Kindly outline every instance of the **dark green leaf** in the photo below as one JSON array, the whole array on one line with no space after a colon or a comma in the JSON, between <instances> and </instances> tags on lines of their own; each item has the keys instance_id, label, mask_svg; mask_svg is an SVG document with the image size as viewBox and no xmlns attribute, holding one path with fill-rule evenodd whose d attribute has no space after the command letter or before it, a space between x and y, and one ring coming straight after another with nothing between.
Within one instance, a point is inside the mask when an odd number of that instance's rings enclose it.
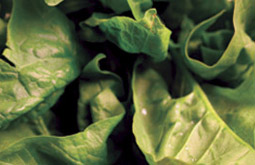
<instances>
[{"instance_id":1,"label":"dark green leaf","mask_svg":"<svg viewBox=\"0 0 255 165\"><path fill-rule=\"evenodd\" d=\"M100 0L100 1L104 6L109 8L113 10L115 13L119 14L129 10L131 9L129 8L127 0Z\"/></svg>"},{"instance_id":2,"label":"dark green leaf","mask_svg":"<svg viewBox=\"0 0 255 165\"><path fill-rule=\"evenodd\" d=\"M6 24L0 17L0 52L1 50L5 45L6 39Z\"/></svg>"},{"instance_id":3,"label":"dark green leaf","mask_svg":"<svg viewBox=\"0 0 255 165\"><path fill-rule=\"evenodd\" d=\"M186 63L191 70L203 78L209 80L213 79L218 78L226 82L235 81L236 83L231 85L235 86L245 79L246 72L254 61L255 45L254 41L252 39L252 35L253 31L251 30L254 26L247 21L242 20L254 20L255 16L250 10L246 10L246 8L251 7L249 4L255 4L255 1L251 0L246 0L244 1L236 1L235 6L233 20L235 32L221 57L219 58L217 57L219 60L209 66L205 63L197 59L191 57L192 52L195 57L199 56L198 52L200 47L203 43L201 40L201 36L203 35L205 30L209 28L223 13L222 12L215 16L203 22L193 29L188 38L185 45L185 57ZM223 45L217 45L213 47L218 48L218 50L222 50L225 46L227 42L223 40L230 39L229 35L224 37L216 37L216 33L214 33L214 38L222 39L222 41L219 40L215 42L222 42ZM213 38L209 36L209 40L205 40L205 42L208 46L212 46L211 41Z\"/></svg>"}]
</instances>

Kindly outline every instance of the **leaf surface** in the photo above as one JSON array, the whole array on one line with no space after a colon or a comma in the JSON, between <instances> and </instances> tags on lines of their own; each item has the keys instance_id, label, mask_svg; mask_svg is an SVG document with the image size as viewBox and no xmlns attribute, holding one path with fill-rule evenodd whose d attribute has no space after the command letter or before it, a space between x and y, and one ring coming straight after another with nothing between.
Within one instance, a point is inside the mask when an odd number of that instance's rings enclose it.
<instances>
[{"instance_id":1,"label":"leaf surface","mask_svg":"<svg viewBox=\"0 0 255 165\"><path fill-rule=\"evenodd\" d=\"M14 66L0 59L0 77L1 81L0 86L0 128L23 115L27 114L35 109L39 112L47 111L56 101L62 93L64 87L79 75L82 66L87 57L83 56L83 52L75 38L73 31L73 27L64 15L54 8L48 6L41 0L31 0L27 1L23 0L14 0L14 4L11 18L8 24L8 35L7 44L8 48L4 50L4 55Z\"/></svg>"},{"instance_id":2,"label":"leaf surface","mask_svg":"<svg viewBox=\"0 0 255 165\"><path fill-rule=\"evenodd\" d=\"M0 151L0 161L4 163L19 164L79 164L111 164L112 157L110 155L113 153L108 153L108 138L111 133L116 126L123 117L124 113L124 108L112 92L108 89L106 89L97 96L93 100L95 108L103 114L110 111L105 117L101 118L94 123L87 127L84 131L73 135L62 137L51 136L47 135L41 136L33 136L19 140L7 147ZM26 129L22 129L22 133L27 133ZM12 136L10 131L6 136Z\"/></svg>"},{"instance_id":3,"label":"leaf surface","mask_svg":"<svg viewBox=\"0 0 255 165\"><path fill-rule=\"evenodd\" d=\"M244 139L233 132L224 122L216 112L209 101L205 93L184 68L179 66L176 74L178 78L174 80L173 84L181 97L176 98L172 98L169 92L168 86L158 71L148 66L139 65L135 68L132 82L134 103L136 112L134 116L133 131L138 145L144 154L149 164L169 164L173 163L180 164L229 164L233 163L238 164L248 164L255 161L255 153L253 148Z\"/></svg>"},{"instance_id":4,"label":"leaf surface","mask_svg":"<svg viewBox=\"0 0 255 165\"><path fill-rule=\"evenodd\" d=\"M109 21L102 22L99 26L106 36L107 39L115 44L125 51L131 53L142 53L146 54L156 61L162 61L167 57L168 53L168 46L170 38L171 32L168 28L166 28L159 18L155 9L150 9L146 11L146 12L142 20L136 21L127 17L114 17L108 20Z\"/></svg>"},{"instance_id":5,"label":"leaf surface","mask_svg":"<svg viewBox=\"0 0 255 165\"><path fill-rule=\"evenodd\" d=\"M231 86L234 86L244 80L247 75L245 73L247 72L254 62L255 45L253 36L254 30L254 25L249 22L255 19L255 13L251 10L245 10L248 8L252 8L252 6L255 2L254 0L246 0L242 1L236 1L234 11L233 17L234 31L232 38L229 36L229 32L220 30L222 31L215 32L209 35L207 34L207 39L201 36L205 36L205 30L209 28L218 19L222 16L222 12L215 16L209 19L204 21L195 27L190 34L186 41L185 48L185 54L184 58L187 65L191 70L200 76L205 79L210 80L217 78L225 82L235 82L237 83ZM209 46L207 47L219 50L225 50L224 51L219 58L219 54L216 61L213 64L211 61L210 65L200 60L191 57L191 52L193 48L193 56L200 56L195 52L198 52L201 45L203 45L203 42ZM212 43L208 43L215 39L219 40L213 42L220 44L213 47ZM223 41L230 38L229 44L224 48L227 42ZM204 38L204 41L201 41L201 38ZM217 36L221 35L221 37Z\"/></svg>"}]
</instances>

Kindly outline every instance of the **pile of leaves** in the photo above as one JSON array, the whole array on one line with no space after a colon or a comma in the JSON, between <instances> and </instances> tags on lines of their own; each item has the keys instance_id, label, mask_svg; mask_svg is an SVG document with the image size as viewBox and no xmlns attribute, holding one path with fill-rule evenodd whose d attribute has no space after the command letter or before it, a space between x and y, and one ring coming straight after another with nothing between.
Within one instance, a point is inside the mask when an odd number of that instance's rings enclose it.
<instances>
[{"instance_id":1,"label":"pile of leaves","mask_svg":"<svg viewBox=\"0 0 255 165\"><path fill-rule=\"evenodd\" d=\"M255 163L255 12L255 0L87 0L0 0L0 164L82 164L91 165L114 164L118 165L133 164L164 164L168 165L183 164L232 164L249 165Z\"/></svg>"}]
</instances>

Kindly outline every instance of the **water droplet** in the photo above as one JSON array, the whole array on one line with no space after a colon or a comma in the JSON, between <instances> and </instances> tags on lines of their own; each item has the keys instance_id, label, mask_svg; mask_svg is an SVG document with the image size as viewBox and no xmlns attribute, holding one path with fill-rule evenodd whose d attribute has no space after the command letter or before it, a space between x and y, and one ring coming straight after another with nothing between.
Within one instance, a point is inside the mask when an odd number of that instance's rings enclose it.
<instances>
[{"instance_id":1,"label":"water droplet","mask_svg":"<svg viewBox=\"0 0 255 165\"><path fill-rule=\"evenodd\" d=\"M186 151L189 150L189 147L186 146L185 149Z\"/></svg>"},{"instance_id":2,"label":"water droplet","mask_svg":"<svg viewBox=\"0 0 255 165\"><path fill-rule=\"evenodd\" d=\"M144 107L141 112L142 112L143 115L147 115L147 111Z\"/></svg>"}]
</instances>

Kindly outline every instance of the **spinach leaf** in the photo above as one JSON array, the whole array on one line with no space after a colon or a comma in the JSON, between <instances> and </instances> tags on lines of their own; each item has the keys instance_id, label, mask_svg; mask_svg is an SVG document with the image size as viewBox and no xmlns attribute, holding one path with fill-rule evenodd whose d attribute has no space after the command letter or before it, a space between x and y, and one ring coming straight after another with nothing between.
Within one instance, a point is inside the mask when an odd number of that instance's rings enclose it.
<instances>
[{"instance_id":1,"label":"spinach leaf","mask_svg":"<svg viewBox=\"0 0 255 165\"><path fill-rule=\"evenodd\" d=\"M144 17L144 13L150 8L152 7L153 3L151 0L127 0L132 12L134 17L136 20L140 20Z\"/></svg>"},{"instance_id":2,"label":"spinach leaf","mask_svg":"<svg viewBox=\"0 0 255 165\"><path fill-rule=\"evenodd\" d=\"M100 1L104 6L109 8L113 10L115 13L119 14L129 10L131 9L129 8L127 0L100 0Z\"/></svg>"},{"instance_id":3,"label":"spinach leaf","mask_svg":"<svg viewBox=\"0 0 255 165\"><path fill-rule=\"evenodd\" d=\"M4 50L4 55L14 66L0 59L0 77L1 81L0 86L0 120L0 128L2 128L10 122L17 119L21 116L29 113L34 110L41 112L48 110L56 101L63 91L64 87L79 75L82 66L86 60L86 54L82 50L74 35L73 26L65 16L55 8L48 7L42 0L31 0L27 1L23 0L13 0L14 4L10 21L9 20L7 31L8 31L7 44L8 48Z\"/></svg>"},{"instance_id":4,"label":"spinach leaf","mask_svg":"<svg viewBox=\"0 0 255 165\"><path fill-rule=\"evenodd\" d=\"M146 164L165 165L193 164L226 165L230 164L251 165L255 162L255 65L254 61L255 49L255 0L122 0L0 0L0 164L84 164L88 165L115 164Z\"/></svg>"},{"instance_id":5,"label":"spinach leaf","mask_svg":"<svg viewBox=\"0 0 255 165\"><path fill-rule=\"evenodd\" d=\"M103 116L104 116L88 127L82 132L72 135L64 137L57 137L48 135L25 138L21 139L14 143L14 142L9 146L3 150L0 151L0 161L4 163L19 164L88 164L111 164L112 157L110 152L108 153L107 141L109 136L118 123L122 118L124 114L124 108L114 95L111 90L107 89L99 94L93 101L94 107ZM8 137L13 135L8 130ZM27 133L25 128L21 130L25 131L22 133Z\"/></svg>"},{"instance_id":6,"label":"spinach leaf","mask_svg":"<svg viewBox=\"0 0 255 165\"><path fill-rule=\"evenodd\" d=\"M122 96L123 94L123 90L122 81L119 76L108 71L104 71L100 69L99 63L99 61L107 57L103 54L98 54L95 58L90 61L83 70L82 75L81 73L80 88L80 98L78 102L78 120L80 129L83 130L89 123L86 119L90 113L94 122L98 120L98 118L104 117L108 113L106 112L102 113L105 115L100 115L101 112L97 112L97 109L94 107L96 103L92 103L92 99L93 100L102 92L106 89L111 89L113 93L117 96ZM108 115L111 114L110 112ZM107 98L104 99L107 100Z\"/></svg>"},{"instance_id":7,"label":"spinach leaf","mask_svg":"<svg viewBox=\"0 0 255 165\"><path fill-rule=\"evenodd\" d=\"M180 62L177 62L177 77L174 84L177 84L180 98L173 98L168 91L168 87L164 80L157 70L151 68L150 66L138 65L135 68L132 82L134 103L136 112L134 116L133 129L136 139L138 145L144 154L149 164L227 164L231 162L238 164L248 164L255 160L255 152L251 145L245 142L243 138L234 133L223 121L212 106L205 93L197 82L190 75Z\"/></svg>"},{"instance_id":8,"label":"spinach leaf","mask_svg":"<svg viewBox=\"0 0 255 165\"><path fill-rule=\"evenodd\" d=\"M121 17L117 16L109 19L109 17L105 15L99 14L95 15L83 23L93 26L99 25L99 27L105 35L107 39L115 44L125 51L131 53L144 53L151 57L154 61L162 61L167 57L168 53L168 48L171 31L164 26L160 19L157 15L156 9L150 9L145 12L143 19L136 21L130 18L126 17Z\"/></svg>"},{"instance_id":9,"label":"spinach leaf","mask_svg":"<svg viewBox=\"0 0 255 165\"><path fill-rule=\"evenodd\" d=\"M247 8L252 7L248 4L254 4L253 0L246 0L244 1L239 1L235 3L234 13L233 18L234 29L234 33L229 43L225 50L223 45L227 45L225 40L229 38L229 32L217 32L222 36L218 37L216 33L212 34L214 38L218 38L216 42L221 43L221 44L213 48L210 42L213 38L205 34L205 30L209 28L223 13L222 12L215 16L209 19L204 21L195 27L190 34L185 44L185 54L184 58L187 65L191 70L203 78L209 80L217 78L225 82L236 82L229 86L235 86L241 83L247 76L247 72L254 62L253 54L255 53L253 36L254 30L252 30L254 26L249 22L255 19L254 15L251 10L244 10ZM219 50L215 55L213 62L209 56L213 56L210 53L202 51L203 57L206 61L210 60L212 63L206 63L197 59L191 58L191 51L193 51L196 57L197 48L198 50L203 42L200 38L206 35L208 39L203 40L208 46L209 48ZM220 41L218 40L222 40L222 44ZM222 50L224 52L221 54Z\"/></svg>"}]
</instances>

